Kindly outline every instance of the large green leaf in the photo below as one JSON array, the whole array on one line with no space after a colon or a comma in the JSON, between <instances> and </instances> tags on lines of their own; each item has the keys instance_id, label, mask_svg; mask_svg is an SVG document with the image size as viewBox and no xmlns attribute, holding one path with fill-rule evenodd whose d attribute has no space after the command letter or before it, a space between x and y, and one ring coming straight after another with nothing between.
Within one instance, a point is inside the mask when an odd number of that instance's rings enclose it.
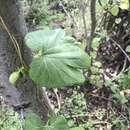
<instances>
[{"instance_id":1,"label":"large green leaf","mask_svg":"<svg viewBox=\"0 0 130 130\"><path fill-rule=\"evenodd\" d=\"M43 31L38 31L27 34L26 38L26 42L29 47L33 50L37 50L41 51L40 55L36 58L34 58L30 66L30 70L29 74L32 80L36 82L38 85L43 86L43 85L47 87L59 87L71 85L75 84L79 84L85 81L85 79L82 73L81 69L85 69L90 67L91 61L89 56L78 46L74 40L67 37L65 37L65 33L63 30L59 29L58 30L50 31L47 32Z\"/></svg>"},{"instance_id":2,"label":"large green leaf","mask_svg":"<svg viewBox=\"0 0 130 130\"><path fill-rule=\"evenodd\" d=\"M44 126L44 124L40 118L39 116L38 116L34 113L30 113L26 116L25 123L25 130L43 130Z\"/></svg>"},{"instance_id":3,"label":"large green leaf","mask_svg":"<svg viewBox=\"0 0 130 130\"><path fill-rule=\"evenodd\" d=\"M45 125L42 121L39 116L34 113L30 113L26 116L25 123L25 130L69 130L69 127L67 121L64 116L54 116L50 117L47 124Z\"/></svg>"}]
</instances>

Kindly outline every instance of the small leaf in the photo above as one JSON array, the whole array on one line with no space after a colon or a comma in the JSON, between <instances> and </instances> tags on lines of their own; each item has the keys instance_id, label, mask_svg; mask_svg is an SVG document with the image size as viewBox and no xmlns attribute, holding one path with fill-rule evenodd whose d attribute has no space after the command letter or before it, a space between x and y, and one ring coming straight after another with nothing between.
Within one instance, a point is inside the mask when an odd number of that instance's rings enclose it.
<instances>
[{"instance_id":1,"label":"small leaf","mask_svg":"<svg viewBox=\"0 0 130 130\"><path fill-rule=\"evenodd\" d=\"M119 12L119 8L118 5L113 5L113 6L110 11L111 12L113 16L117 16Z\"/></svg>"},{"instance_id":2,"label":"small leaf","mask_svg":"<svg viewBox=\"0 0 130 130\"><path fill-rule=\"evenodd\" d=\"M56 117L55 115L54 117L51 117L51 119L49 119L48 125L46 125L46 129L45 130L68 130L70 128L68 127L67 121L64 116L58 116ZM44 129L43 130L44 130Z\"/></svg>"},{"instance_id":3,"label":"small leaf","mask_svg":"<svg viewBox=\"0 0 130 130\"><path fill-rule=\"evenodd\" d=\"M102 38L94 38L92 44L92 48L95 50L97 50L100 44L100 39Z\"/></svg>"},{"instance_id":4,"label":"small leaf","mask_svg":"<svg viewBox=\"0 0 130 130\"><path fill-rule=\"evenodd\" d=\"M120 0L120 8L123 9L129 9L129 0Z\"/></svg>"},{"instance_id":5,"label":"small leaf","mask_svg":"<svg viewBox=\"0 0 130 130\"><path fill-rule=\"evenodd\" d=\"M130 80L130 71L128 71L128 77Z\"/></svg>"},{"instance_id":6,"label":"small leaf","mask_svg":"<svg viewBox=\"0 0 130 130\"><path fill-rule=\"evenodd\" d=\"M14 85L15 85L17 81L20 77L20 72L13 72L10 76L9 78L9 82Z\"/></svg>"},{"instance_id":7,"label":"small leaf","mask_svg":"<svg viewBox=\"0 0 130 130\"><path fill-rule=\"evenodd\" d=\"M26 117L25 122L25 130L43 130L44 126L44 124L40 118L40 117L33 113L29 113Z\"/></svg>"},{"instance_id":8,"label":"small leaf","mask_svg":"<svg viewBox=\"0 0 130 130\"><path fill-rule=\"evenodd\" d=\"M20 68L16 71L12 73L11 74L9 78L9 82L14 85L15 85L18 80L22 78L24 78L22 77L26 74L25 73L24 67L22 67Z\"/></svg>"},{"instance_id":9,"label":"small leaf","mask_svg":"<svg viewBox=\"0 0 130 130\"><path fill-rule=\"evenodd\" d=\"M126 51L129 52L130 52L130 46L127 46Z\"/></svg>"},{"instance_id":10,"label":"small leaf","mask_svg":"<svg viewBox=\"0 0 130 130\"><path fill-rule=\"evenodd\" d=\"M97 52L95 51L91 51L90 54L93 59L95 59L97 55Z\"/></svg>"},{"instance_id":11,"label":"small leaf","mask_svg":"<svg viewBox=\"0 0 130 130\"><path fill-rule=\"evenodd\" d=\"M91 69L91 73L94 74L99 74L99 68L94 66L92 66Z\"/></svg>"},{"instance_id":12,"label":"small leaf","mask_svg":"<svg viewBox=\"0 0 130 130\"><path fill-rule=\"evenodd\" d=\"M103 7L107 5L108 4L108 0L100 0L101 4Z\"/></svg>"}]
</instances>

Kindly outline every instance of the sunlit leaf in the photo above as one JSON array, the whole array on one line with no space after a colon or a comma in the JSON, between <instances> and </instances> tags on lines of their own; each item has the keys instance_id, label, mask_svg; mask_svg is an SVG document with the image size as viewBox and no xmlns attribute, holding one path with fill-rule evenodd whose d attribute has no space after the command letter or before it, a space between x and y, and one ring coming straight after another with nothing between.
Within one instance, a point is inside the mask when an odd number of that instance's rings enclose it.
<instances>
[{"instance_id":1,"label":"sunlit leaf","mask_svg":"<svg viewBox=\"0 0 130 130\"><path fill-rule=\"evenodd\" d=\"M129 0L120 0L120 8L123 9L129 9Z\"/></svg>"},{"instance_id":2,"label":"sunlit leaf","mask_svg":"<svg viewBox=\"0 0 130 130\"><path fill-rule=\"evenodd\" d=\"M129 52L130 52L130 46L127 46L126 51Z\"/></svg>"},{"instance_id":3,"label":"sunlit leaf","mask_svg":"<svg viewBox=\"0 0 130 130\"><path fill-rule=\"evenodd\" d=\"M92 48L95 50L97 50L100 44L100 39L102 38L94 38L92 44Z\"/></svg>"},{"instance_id":4,"label":"sunlit leaf","mask_svg":"<svg viewBox=\"0 0 130 130\"><path fill-rule=\"evenodd\" d=\"M113 6L110 11L111 11L111 12L113 16L117 16L119 12L119 6L117 5L113 5Z\"/></svg>"}]
</instances>

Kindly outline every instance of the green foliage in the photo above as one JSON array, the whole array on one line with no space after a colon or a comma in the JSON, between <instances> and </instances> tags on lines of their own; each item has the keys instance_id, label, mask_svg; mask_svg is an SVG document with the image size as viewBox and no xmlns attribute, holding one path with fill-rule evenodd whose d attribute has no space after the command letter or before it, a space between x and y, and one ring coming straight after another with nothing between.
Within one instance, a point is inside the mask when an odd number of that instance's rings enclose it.
<instances>
[{"instance_id":1,"label":"green foliage","mask_svg":"<svg viewBox=\"0 0 130 130\"><path fill-rule=\"evenodd\" d=\"M49 119L47 123L46 124L44 123L43 122L40 118L40 117L33 113L29 113L29 115L28 113L25 120L25 124L24 126L25 130L85 130L81 127L79 127L69 128L68 123L64 116L56 116L56 115L49 117Z\"/></svg>"},{"instance_id":2,"label":"green foliage","mask_svg":"<svg viewBox=\"0 0 130 130\"><path fill-rule=\"evenodd\" d=\"M94 49L96 52L100 44L100 42L99 42L101 38L100 37L98 38L94 38L92 44L93 51Z\"/></svg>"},{"instance_id":3,"label":"green foliage","mask_svg":"<svg viewBox=\"0 0 130 130\"><path fill-rule=\"evenodd\" d=\"M19 114L15 112L12 108L6 107L0 107L0 130L19 130L20 128Z\"/></svg>"},{"instance_id":4,"label":"green foliage","mask_svg":"<svg viewBox=\"0 0 130 130\"><path fill-rule=\"evenodd\" d=\"M52 117L51 117L46 126L46 129L44 130L68 130L69 128L67 123L67 119L66 121L65 117L61 116L56 117L56 116Z\"/></svg>"},{"instance_id":5,"label":"green foliage","mask_svg":"<svg viewBox=\"0 0 130 130\"><path fill-rule=\"evenodd\" d=\"M129 9L129 0L120 0L120 8L123 9Z\"/></svg>"},{"instance_id":6,"label":"green foliage","mask_svg":"<svg viewBox=\"0 0 130 130\"><path fill-rule=\"evenodd\" d=\"M111 11L111 12L113 16L117 16L119 12L119 6L117 5L113 5L110 11Z\"/></svg>"},{"instance_id":7,"label":"green foliage","mask_svg":"<svg viewBox=\"0 0 130 130\"><path fill-rule=\"evenodd\" d=\"M9 79L10 83L14 85L15 85L20 76L20 73L18 72L14 72L10 75Z\"/></svg>"},{"instance_id":8,"label":"green foliage","mask_svg":"<svg viewBox=\"0 0 130 130\"><path fill-rule=\"evenodd\" d=\"M64 100L64 104L61 109L59 113L62 115L63 115L67 118L71 119L73 117L80 116L84 116L86 111L86 101L84 97L84 94L82 92L75 90L73 90L73 92L71 96L65 98Z\"/></svg>"},{"instance_id":9,"label":"green foliage","mask_svg":"<svg viewBox=\"0 0 130 130\"><path fill-rule=\"evenodd\" d=\"M119 83L120 89L122 90L129 89L130 88L129 84L130 80L130 72L128 70L128 74L121 74L117 79Z\"/></svg>"},{"instance_id":10,"label":"green foliage","mask_svg":"<svg viewBox=\"0 0 130 130\"><path fill-rule=\"evenodd\" d=\"M33 113L29 113L26 117L25 122L25 127L24 125L25 129L26 130L43 130L44 124L40 118L40 117Z\"/></svg>"},{"instance_id":11,"label":"green foliage","mask_svg":"<svg viewBox=\"0 0 130 130\"><path fill-rule=\"evenodd\" d=\"M33 113L29 113L31 114L28 114L25 120L25 130L68 130L69 128L68 123L67 125L67 120L62 116L54 116L50 117L47 123L48 124L44 124L40 118L40 117Z\"/></svg>"},{"instance_id":12,"label":"green foliage","mask_svg":"<svg viewBox=\"0 0 130 130\"><path fill-rule=\"evenodd\" d=\"M61 13L57 13L59 14L56 14L52 16L51 15L51 20L56 21L61 21L65 20L65 14Z\"/></svg>"},{"instance_id":13,"label":"green foliage","mask_svg":"<svg viewBox=\"0 0 130 130\"><path fill-rule=\"evenodd\" d=\"M113 16L117 16L119 12L119 7L124 10L127 9L125 10L129 9L129 0L115 0L112 2L108 2L108 0L100 0L100 5L106 10L110 11Z\"/></svg>"},{"instance_id":14,"label":"green foliage","mask_svg":"<svg viewBox=\"0 0 130 130\"><path fill-rule=\"evenodd\" d=\"M47 0L41 1L43 0L37 0L37 3L36 1L28 2L29 6L30 5L31 6L31 10L32 11L28 12L26 8L25 12L26 12L29 14L26 16L26 20L30 27L31 26L42 26L43 28L47 26L51 26L51 18L49 13L49 9L48 2ZM32 4L29 4L29 3L33 3Z\"/></svg>"},{"instance_id":15,"label":"green foliage","mask_svg":"<svg viewBox=\"0 0 130 130\"><path fill-rule=\"evenodd\" d=\"M108 4L108 0L100 0L101 5L104 7Z\"/></svg>"},{"instance_id":16,"label":"green foliage","mask_svg":"<svg viewBox=\"0 0 130 130\"><path fill-rule=\"evenodd\" d=\"M82 73L81 69L89 68L90 67L90 63L91 61L88 55L81 49L80 48L72 38L65 36L65 34L64 30L58 29L54 30L46 31L38 31L32 32L26 35L25 39L27 46L33 50L33 51L37 51L38 53L31 63L30 68L29 74L32 80L33 80L38 84L41 86L54 87L59 87L82 83L86 80L85 79Z\"/></svg>"},{"instance_id":17,"label":"green foliage","mask_svg":"<svg viewBox=\"0 0 130 130\"><path fill-rule=\"evenodd\" d=\"M108 86L108 88L109 86L112 92L113 97L119 102L117 103L124 104L128 102L127 98L123 95L121 95L119 85L114 83L115 82L109 81L107 82Z\"/></svg>"},{"instance_id":18,"label":"green foliage","mask_svg":"<svg viewBox=\"0 0 130 130\"><path fill-rule=\"evenodd\" d=\"M124 120L120 117L117 116L116 113L112 113L112 117L111 115L112 120L111 125L112 123L111 128L112 129L117 130L121 129L119 130L129 130L129 124L128 126L126 125Z\"/></svg>"},{"instance_id":19,"label":"green foliage","mask_svg":"<svg viewBox=\"0 0 130 130\"><path fill-rule=\"evenodd\" d=\"M90 69L91 71L91 75L89 81L90 83L98 88L102 88L103 84L104 80L103 82L102 74L103 70L101 68L101 63L96 61L94 61L94 62Z\"/></svg>"}]
</instances>

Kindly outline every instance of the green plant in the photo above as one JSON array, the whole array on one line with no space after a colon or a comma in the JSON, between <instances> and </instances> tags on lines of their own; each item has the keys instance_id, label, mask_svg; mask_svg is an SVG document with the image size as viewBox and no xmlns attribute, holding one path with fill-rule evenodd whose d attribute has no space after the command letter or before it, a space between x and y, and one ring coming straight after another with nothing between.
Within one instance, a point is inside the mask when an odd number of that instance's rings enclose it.
<instances>
[{"instance_id":1,"label":"green plant","mask_svg":"<svg viewBox=\"0 0 130 130\"><path fill-rule=\"evenodd\" d=\"M13 110L13 108L10 108L6 106L0 106L0 129L3 130L16 130L20 129L20 122L19 118L20 118L18 113Z\"/></svg>"},{"instance_id":2,"label":"green plant","mask_svg":"<svg viewBox=\"0 0 130 130\"><path fill-rule=\"evenodd\" d=\"M65 116L66 118L70 120L72 119L75 124L75 121L73 120L74 116L75 118L78 117L83 117L86 113L87 106L86 105L86 100L84 98L84 93L80 92L79 88L78 90L76 90L74 89L71 95L71 96L65 98L64 100L64 104L62 106L61 110L59 112L60 114Z\"/></svg>"},{"instance_id":3,"label":"green plant","mask_svg":"<svg viewBox=\"0 0 130 130\"><path fill-rule=\"evenodd\" d=\"M26 116L25 125L25 130L62 130L60 129L64 130L68 130L69 127L68 127L66 119L62 116L57 116L59 117L54 116L50 117L47 123L48 124L44 124L40 118L40 117L33 113L31 113Z\"/></svg>"},{"instance_id":4,"label":"green plant","mask_svg":"<svg viewBox=\"0 0 130 130\"><path fill-rule=\"evenodd\" d=\"M71 128L69 128L67 121L64 117L65 116L51 116L46 124L42 122L42 119L41 121L40 117L33 113L28 114L26 117L25 124L24 128L25 126L25 130L85 130L81 127Z\"/></svg>"},{"instance_id":5,"label":"green plant","mask_svg":"<svg viewBox=\"0 0 130 130\"><path fill-rule=\"evenodd\" d=\"M33 81L35 81L38 85L42 86L51 87L61 87L68 86L82 83L86 80L85 79L82 73L82 69L88 69L90 66L91 61L89 56L81 49L80 48L77 43L73 38L66 36L64 30L59 29L55 29L57 30L43 31L43 30L32 32L26 35L25 40L27 45L32 51L36 52L36 54L30 66L29 75Z\"/></svg>"},{"instance_id":6,"label":"green plant","mask_svg":"<svg viewBox=\"0 0 130 130\"><path fill-rule=\"evenodd\" d=\"M121 95L120 91L121 91L118 84L115 83L111 81L108 81L107 84L110 89L111 89L113 97L116 99L117 99L118 102L122 104L124 104L128 102L127 98L123 95Z\"/></svg>"},{"instance_id":7,"label":"green plant","mask_svg":"<svg viewBox=\"0 0 130 130\"><path fill-rule=\"evenodd\" d=\"M83 75L82 69L89 69L90 67L91 60L89 56L81 49L79 45L74 38L67 36L65 36L65 34L64 30L60 29L55 29L57 30L51 30L45 31L41 30L33 32L27 34L25 38L25 41L28 47L35 53L29 70L29 75L33 81L35 81L40 87L45 86L51 88L57 87L60 88L66 86L83 83L85 81L85 77ZM67 123L65 118L61 116L59 117L51 118L45 126L42 124L39 117L33 114L28 116L27 117L25 123L25 129L29 130L34 129L41 130L45 129L46 130L59 130L64 128L64 130L68 130ZM23 76L24 68L23 68L11 74L10 79L10 80L14 85L19 78L21 73ZM83 106L82 105L79 99L80 106ZM81 98L79 94L78 99ZM74 128L77 129L79 128Z\"/></svg>"}]
</instances>

